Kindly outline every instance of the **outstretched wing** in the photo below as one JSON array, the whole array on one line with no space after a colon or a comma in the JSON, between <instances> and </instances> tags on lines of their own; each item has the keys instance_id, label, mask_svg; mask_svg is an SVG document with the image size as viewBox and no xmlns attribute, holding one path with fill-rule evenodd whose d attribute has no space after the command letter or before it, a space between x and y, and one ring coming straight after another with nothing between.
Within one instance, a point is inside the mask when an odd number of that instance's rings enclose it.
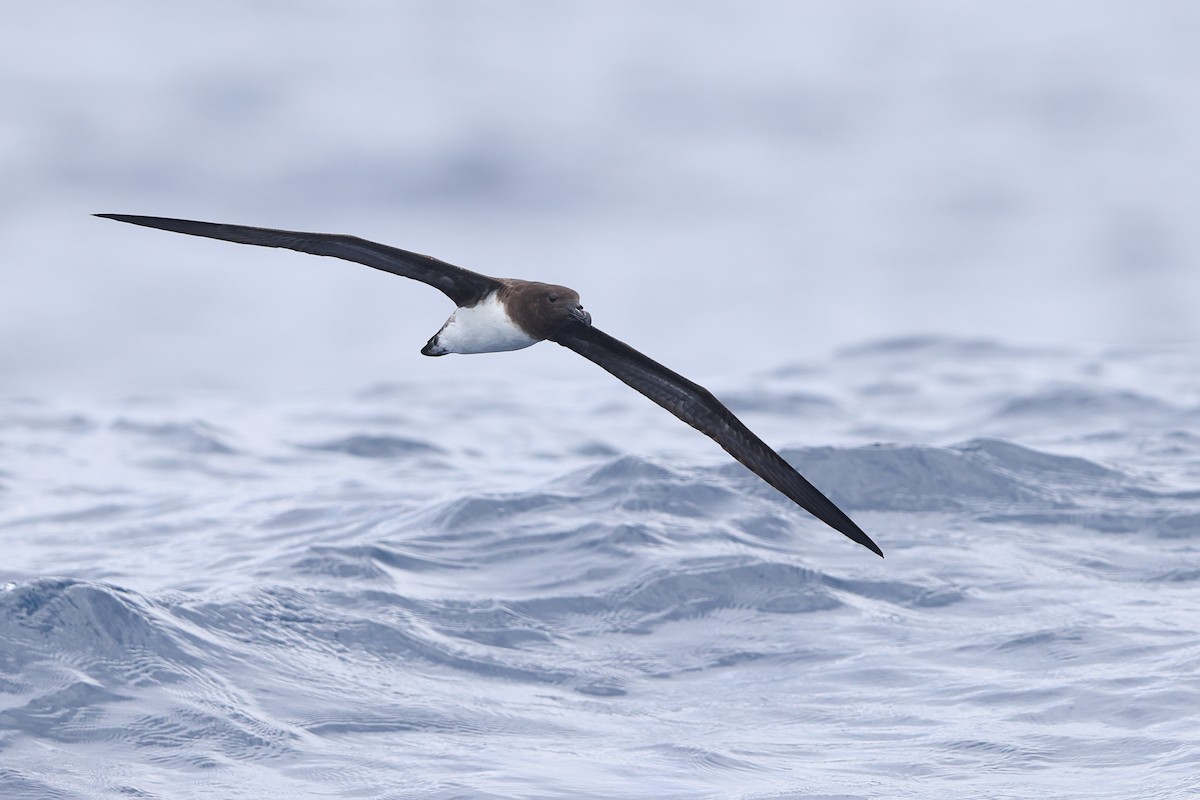
<instances>
[{"instance_id":1,"label":"outstretched wing","mask_svg":"<svg viewBox=\"0 0 1200 800\"><path fill-rule=\"evenodd\" d=\"M154 217L116 214L99 214L95 216L179 233L259 246L284 248L317 255L334 257L358 263L428 284L442 291L458 306L472 306L483 297L501 286L501 280L452 265L431 257L345 235L302 232Z\"/></svg>"},{"instance_id":2,"label":"outstretched wing","mask_svg":"<svg viewBox=\"0 0 1200 800\"><path fill-rule=\"evenodd\" d=\"M826 524L883 557L882 551L852 520L749 429L725 406L707 390L658 363L631 347L594 327L571 321L550 338L595 363L718 443L733 457L775 488Z\"/></svg>"}]
</instances>

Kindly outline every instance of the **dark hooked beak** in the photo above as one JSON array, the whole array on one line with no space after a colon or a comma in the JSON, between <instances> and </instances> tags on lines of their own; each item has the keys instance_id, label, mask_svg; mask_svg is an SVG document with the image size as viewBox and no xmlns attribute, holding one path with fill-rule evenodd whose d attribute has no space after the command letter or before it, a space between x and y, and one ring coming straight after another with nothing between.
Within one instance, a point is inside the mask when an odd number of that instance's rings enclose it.
<instances>
[{"instance_id":1,"label":"dark hooked beak","mask_svg":"<svg viewBox=\"0 0 1200 800\"><path fill-rule=\"evenodd\" d=\"M567 312L575 319L590 327L591 323L591 315L580 306L576 306Z\"/></svg>"}]
</instances>

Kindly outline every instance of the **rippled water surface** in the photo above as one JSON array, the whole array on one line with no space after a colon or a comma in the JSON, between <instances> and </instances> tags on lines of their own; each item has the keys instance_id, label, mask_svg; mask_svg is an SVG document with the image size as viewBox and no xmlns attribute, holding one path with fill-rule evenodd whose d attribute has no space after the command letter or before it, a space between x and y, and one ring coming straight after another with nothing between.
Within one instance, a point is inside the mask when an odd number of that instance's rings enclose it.
<instances>
[{"instance_id":1,"label":"rippled water surface","mask_svg":"<svg viewBox=\"0 0 1200 800\"><path fill-rule=\"evenodd\" d=\"M99 406L12 396L0 404L0 642L0 796L25 798L172 797L1180 797L1196 790L1200 764L1200 386L1195 355L1163 348L1086 353L932 337L882 341L740 377L711 387L876 537L888 556L882 561L799 511L703 438L600 372L560 380L517 375L471 383L388 383L348 395L289 400L227 396L138 398Z\"/></svg>"},{"instance_id":2,"label":"rippled water surface","mask_svg":"<svg viewBox=\"0 0 1200 800\"><path fill-rule=\"evenodd\" d=\"M785 0L279 2L21 3L0 31L0 800L403 798L987 798L1170 799L1200 794L1200 193L1200 4L1186 0L789 2ZM350 233L480 270L577 288L598 326L711 389L857 520L887 552L882 560L804 514L692 430L582 359L548 343L510 354L426 359L416 353L452 309L436 291L353 264L136 228L89 216L101 211Z\"/></svg>"}]
</instances>

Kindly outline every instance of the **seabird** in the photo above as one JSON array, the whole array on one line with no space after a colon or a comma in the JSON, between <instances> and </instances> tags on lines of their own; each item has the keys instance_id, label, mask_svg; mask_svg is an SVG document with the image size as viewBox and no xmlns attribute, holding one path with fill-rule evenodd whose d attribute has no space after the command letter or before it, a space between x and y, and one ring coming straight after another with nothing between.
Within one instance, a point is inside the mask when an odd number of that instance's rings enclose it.
<instances>
[{"instance_id":1,"label":"seabird","mask_svg":"<svg viewBox=\"0 0 1200 800\"><path fill-rule=\"evenodd\" d=\"M754 473L824 523L883 557L882 551L862 529L753 432L707 390L593 326L577 292L564 286L531 281L490 277L427 256L345 235L312 233L134 215L97 214L104 218L180 233L252 245L281 248L347 260L428 284L444 292L458 307L420 352L428 356L506 351L525 348L543 340L554 341L593 362L713 440Z\"/></svg>"}]
</instances>

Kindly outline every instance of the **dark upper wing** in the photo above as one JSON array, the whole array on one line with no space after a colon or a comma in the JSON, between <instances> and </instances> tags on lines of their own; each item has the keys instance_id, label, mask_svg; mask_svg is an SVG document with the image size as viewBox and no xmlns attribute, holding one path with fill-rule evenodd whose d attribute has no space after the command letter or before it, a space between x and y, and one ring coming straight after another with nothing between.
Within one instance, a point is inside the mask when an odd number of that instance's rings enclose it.
<instances>
[{"instance_id":1,"label":"dark upper wing","mask_svg":"<svg viewBox=\"0 0 1200 800\"><path fill-rule=\"evenodd\" d=\"M854 541L882 556L882 551L853 521L749 429L726 407L707 390L672 371L624 343L593 327L572 320L550 339L592 361L692 426L712 438L737 460L816 517Z\"/></svg>"},{"instance_id":2,"label":"dark upper wing","mask_svg":"<svg viewBox=\"0 0 1200 800\"><path fill-rule=\"evenodd\" d=\"M144 216L113 214L97 214L96 216L179 233L259 246L284 248L317 255L330 256L358 263L428 284L442 291L460 306L470 306L502 284L498 279L470 271L427 256L345 235L312 233Z\"/></svg>"}]
</instances>

